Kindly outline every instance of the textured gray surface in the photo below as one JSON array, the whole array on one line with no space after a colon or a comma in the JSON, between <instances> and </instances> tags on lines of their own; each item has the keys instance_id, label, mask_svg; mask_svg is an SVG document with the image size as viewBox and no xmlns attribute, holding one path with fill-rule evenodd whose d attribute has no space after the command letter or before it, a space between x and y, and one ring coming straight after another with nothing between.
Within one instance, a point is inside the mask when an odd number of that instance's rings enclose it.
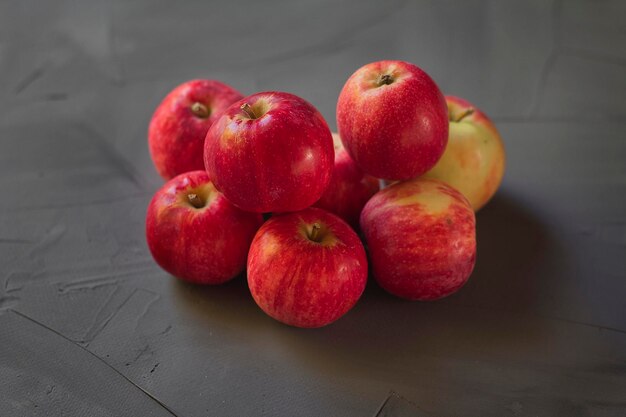
<instances>
[{"instance_id":1,"label":"textured gray surface","mask_svg":"<svg viewBox=\"0 0 626 417\"><path fill-rule=\"evenodd\" d=\"M20 1L0 1L0 366L0 406L2 416L120 415L235 416L251 415L350 416L626 416L626 15L626 1L520 2L334 2L224 2L72 1ZM316 105L334 128L334 108L341 85L358 66L385 57L414 62L430 73L444 91L471 100L496 120L508 150L508 168L500 193L478 216L478 263L469 284L457 294L437 303L408 303L396 299L371 286L353 311L329 328L303 331L278 324L264 315L250 298L243 278L218 288L198 288L178 283L152 262L144 240L144 213L151 194L162 183L151 165L145 137L150 113L169 89L190 77L219 78L245 93L276 89L297 93Z\"/></svg>"}]
</instances>

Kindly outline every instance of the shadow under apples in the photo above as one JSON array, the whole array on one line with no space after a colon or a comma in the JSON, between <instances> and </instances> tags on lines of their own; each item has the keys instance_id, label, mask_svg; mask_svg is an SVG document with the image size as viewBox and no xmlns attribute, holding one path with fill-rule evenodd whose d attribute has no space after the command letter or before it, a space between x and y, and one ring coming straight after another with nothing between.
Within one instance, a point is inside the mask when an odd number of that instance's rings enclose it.
<instances>
[{"instance_id":1,"label":"shadow under apples","mask_svg":"<svg viewBox=\"0 0 626 417\"><path fill-rule=\"evenodd\" d=\"M221 286L201 287L174 281L174 294L184 309L205 322L210 321L230 327L245 335L263 334L264 349L278 349L298 365L307 367L321 377L335 378L339 375L367 380L373 378L411 385L416 372L423 372L436 382L438 378L446 379L441 369L451 361L466 357L470 352L488 352L505 357L512 351L540 352L550 333L545 327L546 321L535 314L555 286L559 275L553 259L563 259L559 244L539 218L510 195L500 192L477 216L478 257L476 267L467 285L451 297L432 302L409 302L387 294L371 278L363 295L355 307L337 322L321 329L298 329L281 324L266 316L255 303L248 290L245 275Z\"/></svg>"},{"instance_id":2,"label":"shadow under apples","mask_svg":"<svg viewBox=\"0 0 626 417\"><path fill-rule=\"evenodd\" d=\"M471 278L455 299L458 303L480 307L486 307L514 313L531 313L536 312L561 279L563 263L567 261L561 245L550 230L549 225L536 214L527 208L512 195L500 192L484 208L477 213L477 262Z\"/></svg>"},{"instance_id":3,"label":"shadow under apples","mask_svg":"<svg viewBox=\"0 0 626 417\"><path fill-rule=\"evenodd\" d=\"M205 322L209 319L222 323L234 324L248 322L250 318L259 314L254 314L258 308L250 295L244 273L223 284L211 286L193 284L172 278L172 288L175 302L183 308L185 312L190 313L196 318Z\"/></svg>"},{"instance_id":4,"label":"shadow under apples","mask_svg":"<svg viewBox=\"0 0 626 417\"><path fill-rule=\"evenodd\" d=\"M319 371L335 372L339 369L364 377L384 377L403 378L407 371L417 366L429 369L436 375L438 366L447 366L445 361L464 356L469 352L491 352L500 356L507 355L507 347L516 352L540 353L551 334L540 314L563 275L558 273L564 259L561 246L541 219L510 195L500 192L477 216L478 257L475 269L467 284L455 294L435 302L412 302L399 299L384 292L371 278L362 298L352 311L335 323L325 328L300 333L294 343L299 346L296 352Z\"/></svg>"}]
</instances>

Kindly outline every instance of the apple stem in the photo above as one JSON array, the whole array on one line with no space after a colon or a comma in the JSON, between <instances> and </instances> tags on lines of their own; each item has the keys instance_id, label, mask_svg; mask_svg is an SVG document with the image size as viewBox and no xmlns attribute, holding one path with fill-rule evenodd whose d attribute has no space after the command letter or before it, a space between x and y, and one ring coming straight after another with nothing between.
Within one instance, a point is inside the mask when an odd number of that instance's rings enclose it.
<instances>
[{"instance_id":1,"label":"apple stem","mask_svg":"<svg viewBox=\"0 0 626 417\"><path fill-rule=\"evenodd\" d=\"M209 115L209 111L207 107L203 104L199 102L194 102L191 107L192 112L198 117L203 118L203 119L208 117Z\"/></svg>"},{"instance_id":2,"label":"apple stem","mask_svg":"<svg viewBox=\"0 0 626 417\"><path fill-rule=\"evenodd\" d=\"M252 107L247 103L245 103L240 106L240 107L246 114L250 119L257 119L258 117L255 113Z\"/></svg>"},{"instance_id":3,"label":"apple stem","mask_svg":"<svg viewBox=\"0 0 626 417\"><path fill-rule=\"evenodd\" d=\"M190 204L196 208L202 208L203 206L203 202L202 200L198 195L194 193L191 193L187 195Z\"/></svg>"},{"instance_id":4,"label":"apple stem","mask_svg":"<svg viewBox=\"0 0 626 417\"><path fill-rule=\"evenodd\" d=\"M475 112L475 109L470 107L470 108L467 109L457 117L454 119L452 120L455 122L459 122L463 120L465 118L471 115Z\"/></svg>"},{"instance_id":5,"label":"apple stem","mask_svg":"<svg viewBox=\"0 0 626 417\"><path fill-rule=\"evenodd\" d=\"M392 76L388 74L381 74L379 77L377 82L379 86L385 85L389 85L393 83L393 81L394 81Z\"/></svg>"},{"instance_id":6,"label":"apple stem","mask_svg":"<svg viewBox=\"0 0 626 417\"><path fill-rule=\"evenodd\" d=\"M319 242L318 237L321 227L319 223L315 223L312 225L312 229L310 233L309 237L312 241Z\"/></svg>"}]
</instances>

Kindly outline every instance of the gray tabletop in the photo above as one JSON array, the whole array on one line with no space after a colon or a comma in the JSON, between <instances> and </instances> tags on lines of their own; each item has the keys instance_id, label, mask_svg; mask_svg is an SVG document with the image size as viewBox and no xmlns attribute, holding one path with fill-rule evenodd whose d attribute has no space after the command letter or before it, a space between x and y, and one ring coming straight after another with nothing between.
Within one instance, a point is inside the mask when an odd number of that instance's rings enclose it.
<instances>
[{"instance_id":1,"label":"gray tabletop","mask_svg":"<svg viewBox=\"0 0 626 417\"><path fill-rule=\"evenodd\" d=\"M0 5L0 411L1 416L482 416L626 416L626 24L626 1L521 2L291 1L222 2L48 1L3 1ZM144 214L151 195L162 183L150 162L145 131L153 109L172 87L190 78L218 78L245 93L267 90L290 91L314 103L335 129L335 105L340 88L351 73L365 63L388 58L412 61L430 73L444 92L467 98L492 116L503 136L508 154L507 172L499 194L477 216L478 260L470 281L459 293L436 303L409 303L390 296L371 283L355 309L327 329L303 330L287 327L267 317L252 301L243 276L221 287L201 288L180 283L153 263L144 239Z\"/></svg>"}]
</instances>

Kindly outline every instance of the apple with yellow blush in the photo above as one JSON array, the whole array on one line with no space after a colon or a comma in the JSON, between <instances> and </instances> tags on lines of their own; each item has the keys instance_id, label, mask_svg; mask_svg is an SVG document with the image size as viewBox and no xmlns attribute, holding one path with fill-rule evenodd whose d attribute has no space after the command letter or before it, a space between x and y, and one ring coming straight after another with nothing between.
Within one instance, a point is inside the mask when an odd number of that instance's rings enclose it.
<instances>
[{"instance_id":1,"label":"apple with yellow blush","mask_svg":"<svg viewBox=\"0 0 626 417\"><path fill-rule=\"evenodd\" d=\"M503 142L500 135L492 121L474 105L463 99L452 96L446 96L449 113L449 133L448 144L441 158L433 168L426 173L423 177L438 179L447 183L462 193L469 201L476 212L487 203L499 188L504 174L506 157Z\"/></svg>"},{"instance_id":2,"label":"apple with yellow blush","mask_svg":"<svg viewBox=\"0 0 626 417\"><path fill-rule=\"evenodd\" d=\"M411 300L436 300L454 293L466 283L474 267L476 255L475 214L466 198L459 192L443 182L431 179L418 178L409 181L396 183L380 191L369 200L361 213L360 224L368 249L373 276L382 288L399 297Z\"/></svg>"}]
</instances>

